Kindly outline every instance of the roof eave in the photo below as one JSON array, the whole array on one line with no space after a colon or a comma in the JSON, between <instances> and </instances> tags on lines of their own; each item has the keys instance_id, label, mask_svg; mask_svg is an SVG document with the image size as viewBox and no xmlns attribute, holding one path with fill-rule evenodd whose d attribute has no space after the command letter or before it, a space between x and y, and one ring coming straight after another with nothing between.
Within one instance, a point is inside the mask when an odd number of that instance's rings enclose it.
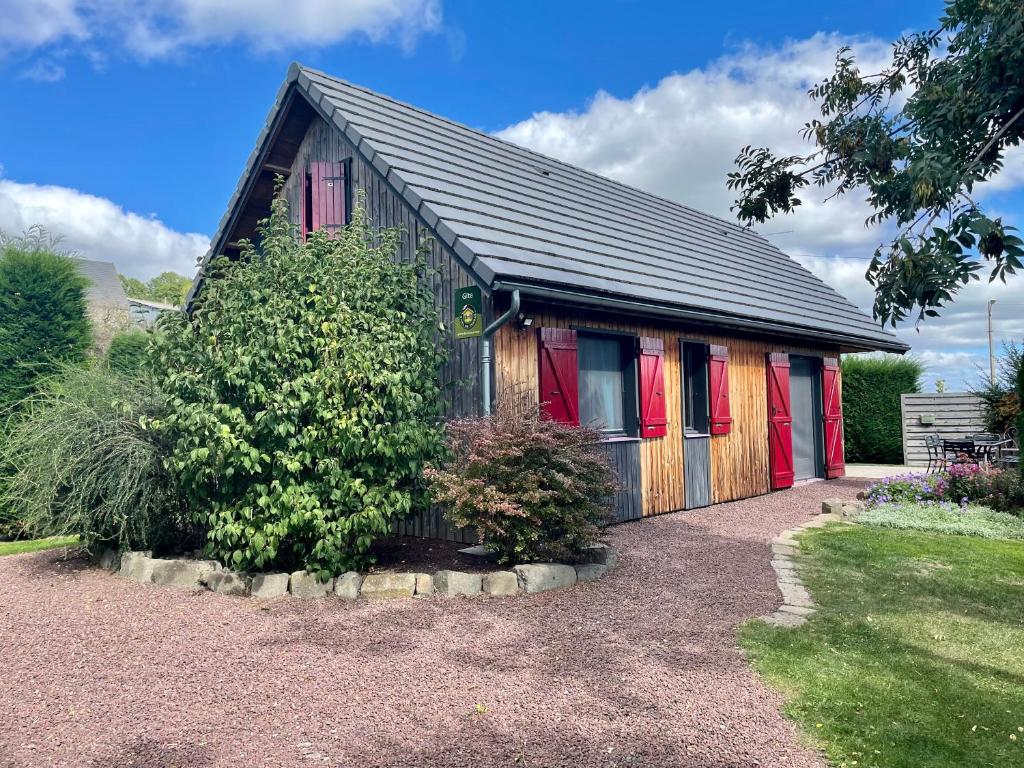
<instances>
[{"instance_id":1,"label":"roof eave","mask_svg":"<svg viewBox=\"0 0 1024 768\"><path fill-rule=\"evenodd\" d=\"M494 292L518 290L525 296L651 317L671 318L697 324L816 342L827 342L840 346L843 352L861 352L880 351L904 354L910 350L910 346L888 333L881 338L831 332L788 324L754 319L736 315L727 315L674 304L652 302L548 284L500 278L493 285Z\"/></svg>"}]
</instances>

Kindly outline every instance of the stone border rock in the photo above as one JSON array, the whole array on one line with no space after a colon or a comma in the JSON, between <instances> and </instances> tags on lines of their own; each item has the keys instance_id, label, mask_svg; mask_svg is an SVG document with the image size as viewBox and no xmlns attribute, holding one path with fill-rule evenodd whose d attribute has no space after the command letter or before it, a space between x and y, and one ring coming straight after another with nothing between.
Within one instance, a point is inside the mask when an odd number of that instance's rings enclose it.
<instances>
[{"instance_id":1,"label":"stone border rock","mask_svg":"<svg viewBox=\"0 0 1024 768\"><path fill-rule=\"evenodd\" d=\"M792 558L799 554L800 544L797 535L806 529L823 527L830 522L848 522L857 517L864 508L863 502L837 499L823 500L821 514L806 523L787 530L771 541L773 558L771 564L776 573L778 587L783 597L783 605L771 615L760 617L764 622L777 626L790 627L802 626L816 610L813 599L798 575Z\"/></svg>"},{"instance_id":2,"label":"stone border rock","mask_svg":"<svg viewBox=\"0 0 1024 768\"><path fill-rule=\"evenodd\" d=\"M303 599L334 597L349 600L385 600L436 595L470 597L479 596L506 597L558 589L601 578L616 562L615 550L601 543L588 548L584 564L538 563L519 565L510 570L480 573L443 570L433 573L384 572L368 574L348 572L322 583L308 572L247 574L226 570L217 561L185 558L166 559L152 558L152 551L104 551L98 558L100 567L139 582L211 591L221 594L266 599L278 598L288 594Z\"/></svg>"}]
</instances>

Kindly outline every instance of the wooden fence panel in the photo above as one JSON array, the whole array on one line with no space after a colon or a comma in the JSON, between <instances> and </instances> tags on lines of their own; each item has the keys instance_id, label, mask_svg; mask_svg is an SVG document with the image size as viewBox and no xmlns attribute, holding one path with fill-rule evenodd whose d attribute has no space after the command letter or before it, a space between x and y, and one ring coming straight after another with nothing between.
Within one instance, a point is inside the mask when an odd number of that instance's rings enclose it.
<instances>
[{"instance_id":1,"label":"wooden fence panel","mask_svg":"<svg viewBox=\"0 0 1024 768\"><path fill-rule=\"evenodd\" d=\"M901 395L901 408L904 463L909 466L927 466L927 449L925 445L925 437L930 434L937 434L944 439L964 439L970 435L985 432L985 423L983 401L975 395L968 393L919 393ZM932 417L934 424L921 423Z\"/></svg>"}]
</instances>

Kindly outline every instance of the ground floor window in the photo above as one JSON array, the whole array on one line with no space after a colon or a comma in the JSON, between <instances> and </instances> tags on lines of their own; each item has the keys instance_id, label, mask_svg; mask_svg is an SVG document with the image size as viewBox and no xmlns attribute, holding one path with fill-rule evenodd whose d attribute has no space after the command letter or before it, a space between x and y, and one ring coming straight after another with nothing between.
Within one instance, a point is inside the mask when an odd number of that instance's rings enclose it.
<instances>
[{"instance_id":1,"label":"ground floor window","mask_svg":"<svg viewBox=\"0 0 1024 768\"><path fill-rule=\"evenodd\" d=\"M682 342L683 405L684 429L687 434L708 434L709 427L708 349L706 344L693 342Z\"/></svg>"},{"instance_id":2,"label":"ground floor window","mask_svg":"<svg viewBox=\"0 0 1024 768\"><path fill-rule=\"evenodd\" d=\"M579 396L580 424L598 429L610 436L635 436L637 432L636 379L635 357L636 339L631 336L580 332L578 336Z\"/></svg>"}]
</instances>

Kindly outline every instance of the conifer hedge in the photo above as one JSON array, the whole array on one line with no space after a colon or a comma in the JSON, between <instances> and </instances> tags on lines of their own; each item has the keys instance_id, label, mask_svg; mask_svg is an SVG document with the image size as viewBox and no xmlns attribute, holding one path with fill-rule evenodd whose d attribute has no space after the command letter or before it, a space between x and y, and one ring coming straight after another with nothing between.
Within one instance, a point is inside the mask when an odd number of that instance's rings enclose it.
<instances>
[{"instance_id":1,"label":"conifer hedge","mask_svg":"<svg viewBox=\"0 0 1024 768\"><path fill-rule=\"evenodd\" d=\"M919 392L923 364L916 359L896 356L874 357L848 356L842 360L842 397L844 417L846 460L853 463L903 464L900 394Z\"/></svg>"}]
</instances>

